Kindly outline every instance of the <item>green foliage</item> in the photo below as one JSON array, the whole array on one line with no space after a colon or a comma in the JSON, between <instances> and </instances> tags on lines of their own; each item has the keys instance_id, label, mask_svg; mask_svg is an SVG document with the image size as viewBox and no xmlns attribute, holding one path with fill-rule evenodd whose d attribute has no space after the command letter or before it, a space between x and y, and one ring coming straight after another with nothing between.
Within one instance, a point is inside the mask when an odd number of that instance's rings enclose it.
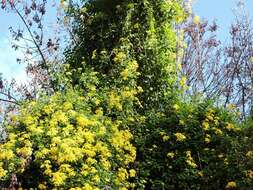
<instances>
[{"instance_id":1,"label":"green foliage","mask_svg":"<svg viewBox=\"0 0 253 190\"><path fill-rule=\"evenodd\" d=\"M93 67L95 71L99 73L103 86L117 86L117 88L122 85L128 86L132 84L126 79L134 74L135 78L134 82L145 90L137 96L145 109L162 108L163 102L172 96L172 91L176 91L174 85L177 78L175 59L176 37L173 27L174 24L183 20L185 16L179 1L175 0L171 1L155 0L143 0L137 1L131 0L123 1L98 0L94 1L85 1L83 8L71 9L70 15L74 16L73 29L73 33L79 41L75 46L69 49L66 53L71 68L83 67L87 65ZM133 73L131 65L123 63L127 60L135 63L138 74ZM79 75L73 74L73 80L75 84L79 84ZM85 65L80 65L80 60L86 63Z\"/></svg>"},{"instance_id":2,"label":"green foliage","mask_svg":"<svg viewBox=\"0 0 253 190\"><path fill-rule=\"evenodd\" d=\"M129 177L134 177L135 171L128 166L135 160L135 149L131 143L132 135L129 131L120 129L121 122L117 120L112 121L111 118L104 116L101 107L94 111L90 109L89 101L89 97L83 97L76 91L70 91L65 94L57 93L51 97L42 97L35 101L30 102L26 104L20 109L19 113L14 115L8 123L7 129L8 135L6 142L0 145L0 173L1 187L10 183L11 177L16 176L19 183L20 187L27 189L31 188L48 189L76 189L81 188L87 190L91 190L107 188L118 189L130 188L131 184L127 181Z\"/></svg>"},{"instance_id":3,"label":"green foliage","mask_svg":"<svg viewBox=\"0 0 253 190\"><path fill-rule=\"evenodd\" d=\"M238 165L238 161L245 156L240 152L239 147L242 134L242 130L235 121L235 116L225 110L213 107L211 103L199 102L186 103L178 102L171 107L167 113L158 113L151 118L147 124L143 126L146 130L146 134L138 137L138 151L137 158L139 166L138 171L139 180L138 189L224 189L230 186L236 185L242 188L252 185L251 179L245 176L242 166ZM252 167L252 163L248 162L248 167ZM248 184L244 183L247 178ZM242 163L247 163L243 159ZM248 175L253 174L248 171ZM246 145L242 144L243 148ZM248 141L246 144L250 144Z\"/></svg>"},{"instance_id":4,"label":"green foliage","mask_svg":"<svg viewBox=\"0 0 253 190\"><path fill-rule=\"evenodd\" d=\"M234 112L215 107L210 102L195 100L187 102L181 100L182 90L187 89L184 75L179 81L176 69L176 37L174 26L177 22L182 22L186 16L179 0L89 0L83 1L83 5L79 7L70 7L67 14L73 21L73 34L78 41L73 47L69 47L65 53L66 63L52 68L54 72L52 79L58 92L49 97L41 96L34 101L25 102L14 116L6 119L8 137L4 143L0 144L0 181L1 188L13 183L13 178L17 177L18 184L24 188L57 189L113 189L117 190L136 189L197 189L219 189L250 188L253 184L252 158L253 158L251 121L241 127Z\"/></svg>"}]
</instances>

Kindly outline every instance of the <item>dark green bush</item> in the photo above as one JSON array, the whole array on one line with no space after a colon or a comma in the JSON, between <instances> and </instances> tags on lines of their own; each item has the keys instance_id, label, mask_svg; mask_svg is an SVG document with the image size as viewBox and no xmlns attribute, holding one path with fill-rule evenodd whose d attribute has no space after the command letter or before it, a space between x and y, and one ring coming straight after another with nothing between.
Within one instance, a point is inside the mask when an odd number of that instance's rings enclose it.
<instances>
[{"instance_id":1,"label":"dark green bush","mask_svg":"<svg viewBox=\"0 0 253 190\"><path fill-rule=\"evenodd\" d=\"M223 109L212 106L212 103L200 102L185 103L179 102L170 107L166 113L154 113L144 127L146 131L145 135L139 136L137 142L138 152L137 156L139 181L139 189L143 189L143 182L146 189L208 189L226 189L238 187L241 188L253 186L252 179L246 177L243 167L248 166L248 168L252 167L252 160L246 161L245 152L240 149L251 143L244 141L243 145L241 140L245 139L244 135L244 130L240 127L234 114ZM252 176L252 171L248 171L248 177ZM240 161L242 165L239 165Z\"/></svg>"}]
</instances>

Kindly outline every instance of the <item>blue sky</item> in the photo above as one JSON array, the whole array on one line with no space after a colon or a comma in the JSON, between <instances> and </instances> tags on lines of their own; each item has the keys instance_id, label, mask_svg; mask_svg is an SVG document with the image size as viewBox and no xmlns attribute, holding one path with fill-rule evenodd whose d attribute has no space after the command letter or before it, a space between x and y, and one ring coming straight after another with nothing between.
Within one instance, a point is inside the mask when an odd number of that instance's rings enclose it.
<instances>
[{"instance_id":1,"label":"blue sky","mask_svg":"<svg viewBox=\"0 0 253 190\"><path fill-rule=\"evenodd\" d=\"M22 24L18 20L18 19L15 15L11 13L7 13L0 9L0 73L3 73L6 78L10 79L14 77L19 81L26 81L26 75L24 70L24 66L16 63L16 58L22 55L20 54L22 53L12 50L10 40L11 42L10 34L8 30L9 26L19 27L23 28ZM238 0L196 0L193 8L194 12L198 15L203 19L211 20L216 19L219 26L220 26L218 32L218 36L223 42L228 38L229 26L232 21L234 17L233 14L233 10ZM249 11L253 10L253 0L245 0L246 6ZM53 0L47 2L53 2Z\"/></svg>"},{"instance_id":2,"label":"blue sky","mask_svg":"<svg viewBox=\"0 0 253 190\"><path fill-rule=\"evenodd\" d=\"M229 27L230 25L233 21L234 17L234 13L236 5L239 0L195 0L195 3L193 8L194 12L202 18L210 21L215 20L217 20L218 26L219 24L218 36L221 41L226 41L229 35ZM252 18L253 12L253 0L244 0L245 6L247 11Z\"/></svg>"},{"instance_id":3,"label":"blue sky","mask_svg":"<svg viewBox=\"0 0 253 190\"><path fill-rule=\"evenodd\" d=\"M20 52L14 51L11 47L11 41L10 34L8 29L10 25L20 25L20 23L15 22L17 21L16 17L12 14L11 13L7 13L4 11L0 9L0 60L0 73L3 73L5 78L6 76L9 80L14 77L18 80L24 80L25 76L24 66L20 65L16 63L16 59L20 56Z\"/></svg>"},{"instance_id":4,"label":"blue sky","mask_svg":"<svg viewBox=\"0 0 253 190\"><path fill-rule=\"evenodd\" d=\"M2 73L4 78L6 78L11 81L12 77L16 79L18 83L24 83L27 79L26 73L25 70L25 65L23 64L18 64L16 60L21 57L22 57L23 54L19 51L15 51L11 46L12 46L11 42L11 35L9 31L9 27L11 26L16 29L24 29L24 26L19 17L15 14L13 10L7 11L5 11L0 8L0 73ZM49 10L45 19L45 28L46 32L51 31L52 33L52 27L53 23L55 23L56 14L55 7L53 8L49 7L55 4L55 0L49 0L47 5L47 9L45 10Z\"/></svg>"}]
</instances>

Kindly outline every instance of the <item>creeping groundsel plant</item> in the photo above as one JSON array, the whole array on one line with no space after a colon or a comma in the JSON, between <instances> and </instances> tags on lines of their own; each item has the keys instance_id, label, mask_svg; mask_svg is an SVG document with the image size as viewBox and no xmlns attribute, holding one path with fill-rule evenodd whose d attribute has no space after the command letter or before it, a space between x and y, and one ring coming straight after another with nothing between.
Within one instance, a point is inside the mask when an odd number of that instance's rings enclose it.
<instances>
[{"instance_id":1,"label":"creeping groundsel plant","mask_svg":"<svg viewBox=\"0 0 253 190\"><path fill-rule=\"evenodd\" d=\"M103 115L102 111L96 110L94 114L86 103L86 97L79 96L77 92L72 91L65 94L57 93L49 98L45 97L29 103L24 106L17 115L13 116L7 127L8 135L6 142L0 145L0 181L7 183L15 175L21 183L20 185L24 188L30 187L41 189L74 189L95 190L108 188L113 189L130 189L133 185L128 182L129 178L135 177L135 170L129 166L135 161L136 152L135 147L131 144L132 134L127 130L120 129L121 122L115 121Z\"/></svg>"}]
</instances>

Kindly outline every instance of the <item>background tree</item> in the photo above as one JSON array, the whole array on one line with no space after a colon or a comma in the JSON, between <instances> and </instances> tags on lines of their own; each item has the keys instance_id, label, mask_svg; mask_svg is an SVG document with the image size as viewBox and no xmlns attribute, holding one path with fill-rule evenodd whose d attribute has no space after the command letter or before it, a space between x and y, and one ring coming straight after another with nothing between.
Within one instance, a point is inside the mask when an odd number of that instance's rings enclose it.
<instances>
[{"instance_id":1,"label":"background tree","mask_svg":"<svg viewBox=\"0 0 253 190\"><path fill-rule=\"evenodd\" d=\"M252 28L251 21L242 2L239 2L235 11L235 20L230 29L230 36L228 44L222 43L217 39L216 32L218 27L216 23L208 24L207 22L199 20L198 16L193 16L189 21L181 26L181 30L184 31L184 36L181 44L185 42L185 47L181 46L185 50L182 52L178 52L179 57L182 57L182 70L181 74L187 78L186 82L189 87L188 94L196 95L197 93L204 94L205 97L217 99L217 104L230 107L234 105L236 107L242 112L241 118L243 118L250 113L252 91L252 87L251 83L252 79L251 65L252 59Z\"/></svg>"}]
</instances>

